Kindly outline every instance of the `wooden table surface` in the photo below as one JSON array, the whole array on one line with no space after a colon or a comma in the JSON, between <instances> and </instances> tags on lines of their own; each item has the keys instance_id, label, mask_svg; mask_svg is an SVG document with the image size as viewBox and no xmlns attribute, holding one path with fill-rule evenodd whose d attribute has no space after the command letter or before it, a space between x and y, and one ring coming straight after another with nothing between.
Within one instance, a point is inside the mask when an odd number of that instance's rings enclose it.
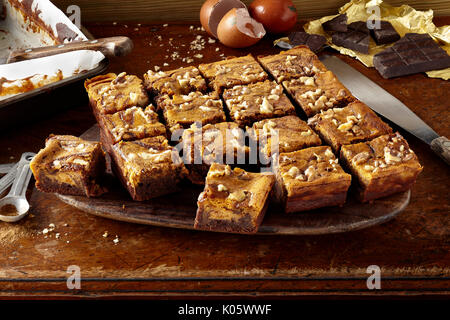
<instances>
[{"instance_id":1,"label":"wooden table surface","mask_svg":"<svg viewBox=\"0 0 450 320\"><path fill-rule=\"evenodd\" d=\"M449 167L429 150L428 146L400 129L425 167L412 191L411 203L402 214L392 221L375 227L350 233L320 236L246 236L172 229L130 224L107 220L86 214L58 201L54 195L42 193L33 188L28 189L32 213L19 223L11 224L0 222L0 297L89 297L122 296L176 297L197 295L220 296L341 295L361 294L366 295L432 295L449 294L450 288ZM126 35L134 39L135 49L127 58L112 59L110 69L115 72L125 71L141 76L148 69L156 65L168 70L185 65L181 58L187 56L193 57L195 64L217 60L223 55L261 54L276 53L278 49L272 47L270 38L247 50L227 49L217 43L207 44L204 50L186 53L197 34L205 38L205 32L190 29L190 24L150 25L101 23L85 25L95 37ZM342 59L379 84L402 101L440 134L450 137L450 81L431 79L421 74L390 80L383 80L374 69L369 69L351 58L341 56ZM0 133L0 163L17 161L23 151L39 151L49 133L79 135L96 123L86 103L27 126ZM371 291L366 288L367 268L370 264L381 267L381 290ZM69 290L66 285L67 268L72 265L79 266L81 271L81 289ZM46 235L41 232L53 222L55 230ZM437 25L450 24L450 18L438 18ZM194 58L194 54L202 54L203 58ZM119 241L116 245L113 241L117 234ZM80 91L73 95L86 95ZM110 236L102 237L106 230Z\"/></svg>"}]
</instances>

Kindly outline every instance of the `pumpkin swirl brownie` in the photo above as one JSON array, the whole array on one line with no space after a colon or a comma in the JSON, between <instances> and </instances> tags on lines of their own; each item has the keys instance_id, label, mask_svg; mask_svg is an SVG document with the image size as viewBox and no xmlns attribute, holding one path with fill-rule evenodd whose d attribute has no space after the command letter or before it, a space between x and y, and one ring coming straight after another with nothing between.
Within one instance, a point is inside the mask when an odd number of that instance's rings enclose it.
<instances>
[{"instance_id":1,"label":"pumpkin swirl brownie","mask_svg":"<svg viewBox=\"0 0 450 320\"><path fill-rule=\"evenodd\" d=\"M210 124L200 127L194 124L183 132L182 141L184 162L190 173L188 178L195 184L205 184L205 178L212 163L226 163L230 165L245 164L249 153L249 149L245 144L245 133L235 122L222 122L215 124Z\"/></svg>"},{"instance_id":2,"label":"pumpkin swirl brownie","mask_svg":"<svg viewBox=\"0 0 450 320\"><path fill-rule=\"evenodd\" d=\"M338 159L334 155L329 146L318 146L288 153L283 153L274 155L274 165L273 169L276 177L275 194L274 199L281 204L287 213L308 210L328 206L343 205L346 200L347 191L351 183L351 175L345 173L338 163Z\"/></svg>"},{"instance_id":3,"label":"pumpkin swirl brownie","mask_svg":"<svg viewBox=\"0 0 450 320\"><path fill-rule=\"evenodd\" d=\"M291 115L279 118L267 119L254 123L252 127L247 127L247 131L252 143L252 148L257 148L260 157L265 157L266 160L270 159L275 150L272 150L272 146L276 146L278 148L277 153L283 153L295 151L309 147L321 145L321 141L319 137L306 123L296 116Z\"/></svg>"},{"instance_id":4,"label":"pumpkin swirl brownie","mask_svg":"<svg viewBox=\"0 0 450 320\"><path fill-rule=\"evenodd\" d=\"M145 110L139 107L133 107L117 112L113 114L99 115L99 125L101 130L102 142L106 145L112 145L122 140L126 140L127 141L162 135L166 135L166 129L164 125L159 122L159 118L152 105L149 105Z\"/></svg>"},{"instance_id":5,"label":"pumpkin swirl brownie","mask_svg":"<svg viewBox=\"0 0 450 320\"><path fill-rule=\"evenodd\" d=\"M223 98L229 112L231 119L242 127L249 126L254 122L265 119L285 116L295 114L295 108L292 104L287 96L283 92L282 86L273 81L267 80L263 82L259 82L247 85L237 85L230 89L226 89L223 94Z\"/></svg>"},{"instance_id":6,"label":"pumpkin swirl brownie","mask_svg":"<svg viewBox=\"0 0 450 320\"><path fill-rule=\"evenodd\" d=\"M332 147L335 152L339 152L341 146L355 143L372 139L381 135L391 133L392 129L385 123L366 105L359 101L351 102L346 108L334 108L320 113L309 119L308 123L319 135L326 143Z\"/></svg>"},{"instance_id":7,"label":"pumpkin swirl brownie","mask_svg":"<svg viewBox=\"0 0 450 320\"><path fill-rule=\"evenodd\" d=\"M193 124L197 122L202 124L215 123L227 121L223 108L223 104L222 102L216 93L205 94L200 92L192 92L187 95L175 95L172 97L166 95L159 98L157 102L159 109L162 109L165 120L170 131L174 133L178 130L189 128Z\"/></svg>"},{"instance_id":8,"label":"pumpkin swirl brownie","mask_svg":"<svg viewBox=\"0 0 450 320\"><path fill-rule=\"evenodd\" d=\"M408 142L398 133L381 136L370 141L351 145L346 145L341 148L340 157L343 162L357 179L358 183L359 197L361 201L365 202L392 194L410 189L419 174L423 168L420 164L416 155L409 147Z\"/></svg>"},{"instance_id":9,"label":"pumpkin swirl brownie","mask_svg":"<svg viewBox=\"0 0 450 320\"><path fill-rule=\"evenodd\" d=\"M89 97L91 106L96 117L101 114L110 114L135 106L145 107L149 104L149 100L142 82L139 78L133 75L127 75L124 71L118 75L111 73L99 76L86 80L84 84Z\"/></svg>"},{"instance_id":10,"label":"pumpkin swirl brownie","mask_svg":"<svg viewBox=\"0 0 450 320\"><path fill-rule=\"evenodd\" d=\"M208 81L209 87L220 94L225 88L231 88L237 85L243 85L263 81L267 79L268 75L253 57L254 56L250 55L235 58L231 58L213 63L199 65L199 70Z\"/></svg>"},{"instance_id":11,"label":"pumpkin swirl brownie","mask_svg":"<svg viewBox=\"0 0 450 320\"><path fill-rule=\"evenodd\" d=\"M294 101L296 101L308 117L310 117L323 110L338 107L344 107L356 99L350 93L331 71L325 71L316 73L310 76L303 76L299 78L283 81L283 85Z\"/></svg>"},{"instance_id":12,"label":"pumpkin swirl brownie","mask_svg":"<svg viewBox=\"0 0 450 320\"><path fill-rule=\"evenodd\" d=\"M187 94L190 92L195 91L206 92L207 88L205 79L201 76L198 68L192 66L186 67L168 71L161 71L155 72L151 70L144 74L144 84L151 96L167 95L172 96L176 94Z\"/></svg>"},{"instance_id":13,"label":"pumpkin swirl brownie","mask_svg":"<svg viewBox=\"0 0 450 320\"><path fill-rule=\"evenodd\" d=\"M286 51L281 51L279 54L267 56L258 56L258 60L265 69L275 78L277 82L281 84L282 81L294 79L306 76L310 77L318 73L328 71L314 52L312 52L307 46L301 45Z\"/></svg>"},{"instance_id":14,"label":"pumpkin swirl brownie","mask_svg":"<svg viewBox=\"0 0 450 320\"><path fill-rule=\"evenodd\" d=\"M43 192L55 193L73 195L97 196L107 191L97 183L103 177L105 170L105 158L100 143L94 142L86 141L74 136L64 135L51 135L46 141L45 147L34 157L30 164L30 166L36 181L36 187Z\"/></svg>"},{"instance_id":15,"label":"pumpkin swirl brownie","mask_svg":"<svg viewBox=\"0 0 450 320\"><path fill-rule=\"evenodd\" d=\"M162 136L158 136L132 141L122 141L112 146L110 154L114 160L112 168L133 199L139 201L146 200L179 191L178 184L185 176L187 172L176 150L169 145L167 139Z\"/></svg>"},{"instance_id":16,"label":"pumpkin swirl brownie","mask_svg":"<svg viewBox=\"0 0 450 320\"><path fill-rule=\"evenodd\" d=\"M212 163L206 179L205 189L200 195L197 202L198 206L197 214L195 219L194 228L211 231L217 231L237 233L256 233L262 221L268 206L268 200L275 180L272 174L254 173L247 172L239 168L232 169L227 165Z\"/></svg>"}]
</instances>

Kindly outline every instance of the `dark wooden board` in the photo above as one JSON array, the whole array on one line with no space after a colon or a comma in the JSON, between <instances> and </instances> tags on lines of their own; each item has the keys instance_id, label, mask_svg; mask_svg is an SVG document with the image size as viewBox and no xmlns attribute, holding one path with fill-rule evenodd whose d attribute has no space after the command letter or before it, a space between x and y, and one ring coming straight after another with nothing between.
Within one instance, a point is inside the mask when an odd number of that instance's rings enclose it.
<instances>
[{"instance_id":1,"label":"dark wooden board","mask_svg":"<svg viewBox=\"0 0 450 320\"><path fill-rule=\"evenodd\" d=\"M408 205L410 198L410 191L405 192L364 204L358 202L350 195L345 205L341 207L328 207L305 212L286 214L274 206L270 207L257 234L313 235L346 232L365 228L383 223L395 217ZM133 223L185 229L193 229L195 215L197 207L196 202L202 187L190 185L185 187L181 192L143 202L132 201L125 189L121 186L118 180L111 177L110 191L106 194L99 198L90 198L79 196L57 195L62 201L83 211L106 218ZM81 137L87 140L98 141L100 128L96 125L84 133Z\"/></svg>"}]
</instances>

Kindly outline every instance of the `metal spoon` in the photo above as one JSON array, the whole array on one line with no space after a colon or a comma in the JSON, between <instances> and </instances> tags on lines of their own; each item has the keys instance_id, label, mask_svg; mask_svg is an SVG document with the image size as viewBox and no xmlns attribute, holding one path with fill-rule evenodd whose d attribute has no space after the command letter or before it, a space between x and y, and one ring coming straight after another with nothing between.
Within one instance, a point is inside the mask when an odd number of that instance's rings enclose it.
<instances>
[{"instance_id":1,"label":"metal spoon","mask_svg":"<svg viewBox=\"0 0 450 320\"><path fill-rule=\"evenodd\" d=\"M0 199L0 220L7 222L15 222L23 218L28 212L30 206L25 196L28 185L32 174L29 166L30 162L36 154L27 152L22 154L21 158L17 166L16 172L16 176L10 191L4 198ZM12 216L1 215L2 209L7 205L12 205L16 208L17 214Z\"/></svg>"}]
</instances>

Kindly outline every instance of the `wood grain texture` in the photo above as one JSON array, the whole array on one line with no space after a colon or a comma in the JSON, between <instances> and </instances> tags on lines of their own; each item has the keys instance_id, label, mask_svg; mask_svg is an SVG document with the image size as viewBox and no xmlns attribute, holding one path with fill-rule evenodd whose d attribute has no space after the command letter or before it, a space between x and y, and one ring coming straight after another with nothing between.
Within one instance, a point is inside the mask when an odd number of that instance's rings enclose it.
<instances>
[{"instance_id":1,"label":"wood grain texture","mask_svg":"<svg viewBox=\"0 0 450 320\"><path fill-rule=\"evenodd\" d=\"M128 296L142 297L227 296L252 297L290 295L397 295L450 294L450 221L448 214L450 210L450 171L447 165L422 142L404 131L400 130L418 156L424 168L412 190L410 203L400 215L384 224L348 233L313 236L248 236L165 228L120 222L94 216L63 203L51 194L45 194L30 188L28 198L32 206L29 216L15 224L0 223L0 296L9 297L61 296L65 298L79 297ZM186 56L190 41L205 33L189 30L189 25L173 24L166 28L159 25L118 25L94 23L86 26L98 38L122 34L132 38L136 47L128 57L111 59L110 72L126 72L140 75L156 65L163 66L163 62L169 63L165 70L185 65L180 59L174 60L164 57L174 51ZM343 60L381 86L403 102L441 135L450 137L448 98L450 81L427 78L423 73L390 80L383 79L376 70L367 68L352 58L339 56ZM15 162L24 151L39 151L49 133L80 135L96 122L86 102L68 111L62 111L32 124L0 133L0 163ZM278 51L268 38L248 50L232 50L215 43L202 50L203 59L195 59L194 63L215 61L220 58L220 54L231 55L274 53ZM373 264L380 266L382 273L382 290L375 292L366 289L366 268ZM66 290L67 267L74 264L80 266L83 280L81 290ZM53 222L57 228L46 237L41 231ZM450 24L450 17L435 20L438 25ZM81 89L72 93L73 97L86 94ZM119 242L116 246L112 240L119 235ZM106 230L110 236L102 237ZM174 46L168 45L171 37Z\"/></svg>"},{"instance_id":2,"label":"wood grain texture","mask_svg":"<svg viewBox=\"0 0 450 320\"><path fill-rule=\"evenodd\" d=\"M175 21L188 21L199 22L199 11L204 0L123 0L119 2L115 0L53 0L52 2L65 12L67 6L75 4L80 6L82 15L82 23L97 21L115 21L119 22L126 21L132 21L151 22L162 21L166 22ZM337 13L337 9L347 2L347 0L324 0L320 1L312 0L293 0L298 10L300 19L325 16ZM428 1L412 0L408 1L392 0L385 1L393 5L409 4L416 9L421 10L433 9L436 15L450 15L450 2L446 0L432 0ZM243 3L250 4L252 0L245 0Z\"/></svg>"}]
</instances>

